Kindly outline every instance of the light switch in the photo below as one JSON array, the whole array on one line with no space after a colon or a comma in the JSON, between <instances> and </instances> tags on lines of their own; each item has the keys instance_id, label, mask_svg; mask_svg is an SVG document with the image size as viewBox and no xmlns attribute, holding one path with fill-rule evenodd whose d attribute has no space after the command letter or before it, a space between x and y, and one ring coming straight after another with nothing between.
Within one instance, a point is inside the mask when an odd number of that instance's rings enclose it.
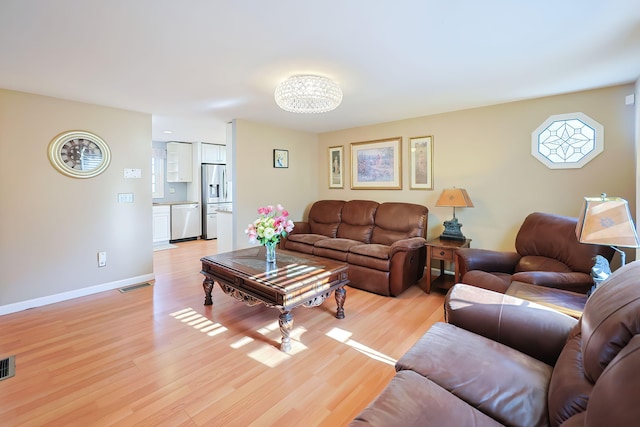
<instances>
[{"instance_id":1,"label":"light switch","mask_svg":"<svg viewBox=\"0 0 640 427\"><path fill-rule=\"evenodd\" d=\"M134 199L134 197L133 193L118 193L118 203L133 203Z\"/></svg>"}]
</instances>

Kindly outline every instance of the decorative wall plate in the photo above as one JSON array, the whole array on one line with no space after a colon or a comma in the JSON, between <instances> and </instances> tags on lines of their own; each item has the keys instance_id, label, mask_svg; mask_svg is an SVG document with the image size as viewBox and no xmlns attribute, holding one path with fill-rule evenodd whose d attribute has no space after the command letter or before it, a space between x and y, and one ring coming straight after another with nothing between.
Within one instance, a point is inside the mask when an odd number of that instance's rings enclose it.
<instances>
[{"instance_id":1,"label":"decorative wall plate","mask_svg":"<svg viewBox=\"0 0 640 427\"><path fill-rule=\"evenodd\" d=\"M51 163L61 173L74 178L90 178L98 175L106 170L109 165L111 159L110 150L106 142L98 136L92 133L84 131L69 131L56 136L49 145L48 154Z\"/></svg>"}]
</instances>

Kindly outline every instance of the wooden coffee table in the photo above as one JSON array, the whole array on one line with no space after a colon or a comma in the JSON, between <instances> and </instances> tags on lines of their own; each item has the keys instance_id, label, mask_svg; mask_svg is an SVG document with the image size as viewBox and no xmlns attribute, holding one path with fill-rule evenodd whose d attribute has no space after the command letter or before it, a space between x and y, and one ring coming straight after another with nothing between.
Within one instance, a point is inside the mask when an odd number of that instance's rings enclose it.
<instances>
[{"instance_id":1,"label":"wooden coffee table","mask_svg":"<svg viewBox=\"0 0 640 427\"><path fill-rule=\"evenodd\" d=\"M292 310L298 306L313 307L320 305L335 291L335 298L337 305L336 318L340 319L344 318L344 303L347 295L344 287L348 282L348 264L284 250L277 250L277 262L269 264L265 261L265 247L259 246L200 258L203 266L201 272L205 277L203 284L205 295L205 305L212 305L212 288L216 282L224 293L251 306L261 303L280 310L279 323L282 336L281 350L287 352L291 349L290 334L293 324Z\"/></svg>"}]
</instances>

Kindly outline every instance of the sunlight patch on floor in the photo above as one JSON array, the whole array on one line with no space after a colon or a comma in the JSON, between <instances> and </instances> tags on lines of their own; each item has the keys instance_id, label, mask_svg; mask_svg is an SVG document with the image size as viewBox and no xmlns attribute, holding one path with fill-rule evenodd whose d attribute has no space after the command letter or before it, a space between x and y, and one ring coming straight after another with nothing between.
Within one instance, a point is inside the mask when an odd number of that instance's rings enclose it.
<instances>
[{"instance_id":1,"label":"sunlight patch on floor","mask_svg":"<svg viewBox=\"0 0 640 427\"><path fill-rule=\"evenodd\" d=\"M249 344L254 341L254 339L249 337L246 337L246 336L231 344L230 347L234 349L237 349Z\"/></svg>"},{"instance_id":2,"label":"sunlight patch on floor","mask_svg":"<svg viewBox=\"0 0 640 427\"><path fill-rule=\"evenodd\" d=\"M209 336L215 336L228 330L227 328L218 323L215 323L191 308L187 308L170 314L173 317L201 332L205 333Z\"/></svg>"},{"instance_id":3,"label":"sunlight patch on floor","mask_svg":"<svg viewBox=\"0 0 640 427\"><path fill-rule=\"evenodd\" d=\"M269 335L272 331L278 330L279 332L279 322L275 321L257 330L258 333L265 336Z\"/></svg>"},{"instance_id":4,"label":"sunlight patch on floor","mask_svg":"<svg viewBox=\"0 0 640 427\"><path fill-rule=\"evenodd\" d=\"M256 330L259 333L275 343L260 343L258 348L247 353L249 357L269 367L275 367L284 361L289 360L291 356L309 349L301 341L301 337L307 330L303 327L297 327L292 329L290 333L291 350L287 353L280 351L281 335L279 321L275 320ZM219 323L212 321L196 311L189 307L169 314L170 316L195 329L212 337L229 330ZM234 349L239 349L255 342L254 338L245 336L229 345Z\"/></svg>"},{"instance_id":5,"label":"sunlight patch on floor","mask_svg":"<svg viewBox=\"0 0 640 427\"><path fill-rule=\"evenodd\" d=\"M362 353L375 360L377 360L395 367L396 360L378 351L364 345L350 338L352 334L351 332L338 328L334 328L325 335L345 344Z\"/></svg>"},{"instance_id":6,"label":"sunlight patch on floor","mask_svg":"<svg viewBox=\"0 0 640 427\"><path fill-rule=\"evenodd\" d=\"M273 368L288 360L294 355L303 352L309 348L299 341L299 337L306 331L304 328L298 328L301 330L294 329L291 333L290 337L291 349L286 353L280 350L279 345L281 338L279 334L277 338L278 345L274 346L270 344L264 343L257 349L248 353L248 356L257 361L269 367Z\"/></svg>"}]
</instances>

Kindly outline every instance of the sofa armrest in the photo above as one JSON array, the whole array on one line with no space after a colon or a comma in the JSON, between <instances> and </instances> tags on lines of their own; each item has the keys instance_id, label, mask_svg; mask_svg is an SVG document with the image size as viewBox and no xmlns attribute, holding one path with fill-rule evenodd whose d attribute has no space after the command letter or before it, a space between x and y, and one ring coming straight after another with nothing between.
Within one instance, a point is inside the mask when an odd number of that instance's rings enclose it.
<instances>
[{"instance_id":1,"label":"sofa armrest","mask_svg":"<svg viewBox=\"0 0 640 427\"><path fill-rule=\"evenodd\" d=\"M290 234L309 234L310 232L310 226L308 222L301 222L303 221L295 222L294 220L294 227Z\"/></svg>"},{"instance_id":2,"label":"sofa armrest","mask_svg":"<svg viewBox=\"0 0 640 427\"><path fill-rule=\"evenodd\" d=\"M308 222L304 222L294 222L294 226L293 230L280 240L277 247L280 249L286 249L286 245L287 237L292 234L310 234L310 227Z\"/></svg>"},{"instance_id":3,"label":"sofa armrest","mask_svg":"<svg viewBox=\"0 0 640 427\"><path fill-rule=\"evenodd\" d=\"M565 343L571 329L577 324L578 320L552 309L518 298L464 284L456 284L448 292L445 299L445 318L447 322L513 348L550 365L554 365Z\"/></svg>"},{"instance_id":4,"label":"sofa armrest","mask_svg":"<svg viewBox=\"0 0 640 427\"><path fill-rule=\"evenodd\" d=\"M512 281L518 281L551 288L555 288L582 293L586 293L593 285L593 281L590 275L582 272L556 272L534 271L522 272L515 273L512 277Z\"/></svg>"},{"instance_id":5,"label":"sofa armrest","mask_svg":"<svg viewBox=\"0 0 640 427\"><path fill-rule=\"evenodd\" d=\"M411 238L403 239L392 243L389 249L389 256L391 259L396 252L409 252L424 247L426 244L426 239L419 237L415 237Z\"/></svg>"},{"instance_id":6,"label":"sofa armrest","mask_svg":"<svg viewBox=\"0 0 640 427\"><path fill-rule=\"evenodd\" d=\"M458 248L456 251L457 261L461 277L467 272L473 270L480 270L488 272L492 272L513 273L517 264L521 257L518 253L514 252L495 251L486 249L468 248Z\"/></svg>"}]
</instances>

